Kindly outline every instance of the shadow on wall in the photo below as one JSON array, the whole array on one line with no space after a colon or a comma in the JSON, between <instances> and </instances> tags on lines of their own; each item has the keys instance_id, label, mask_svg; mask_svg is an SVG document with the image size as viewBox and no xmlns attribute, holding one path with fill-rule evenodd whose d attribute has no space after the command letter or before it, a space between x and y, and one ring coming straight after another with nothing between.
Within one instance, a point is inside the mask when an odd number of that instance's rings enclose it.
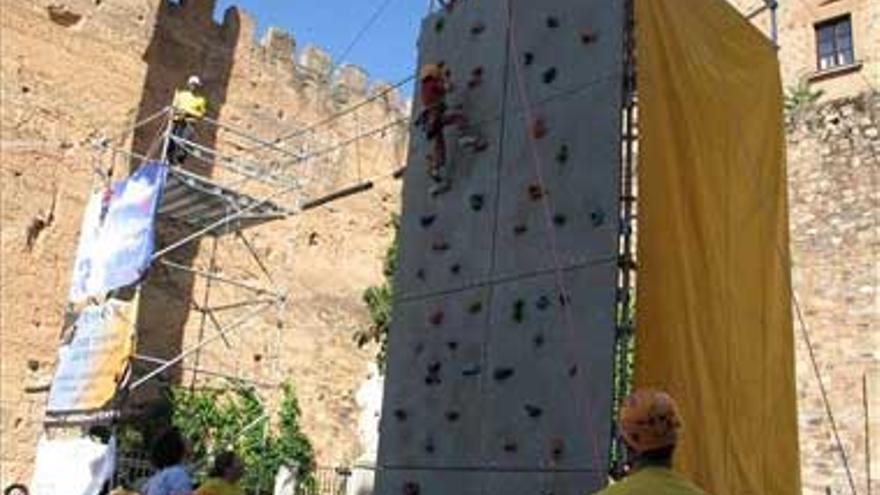
<instances>
[{"instance_id":1,"label":"shadow on wall","mask_svg":"<svg viewBox=\"0 0 880 495\"><path fill-rule=\"evenodd\" d=\"M171 103L175 89L184 86L188 77L193 74L199 75L209 102L207 116L216 120L226 97L241 28L241 16L236 8L226 9L222 25L212 21L216 0L159 0L152 37L144 55L147 69L136 121L143 120ZM137 354L171 360L182 351L183 335L193 304L194 275L156 264L143 285L137 326L138 331ZM158 156L159 144L157 138L163 130L163 123L157 120L153 125L141 127L133 138L132 151L141 155ZM195 241L162 258L190 267L199 251L199 242ZM158 248L170 244L192 232L169 226L163 222L158 227ZM202 125L198 127L196 141L202 145L213 148L217 139L216 128ZM191 155L184 166L190 171L208 176L212 175L212 164ZM134 396L136 405L156 398L157 388L148 385ZM135 362L134 380L155 367ZM172 368L163 378L179 383L183 375L178 368Z\"/></svg>"}]
</instances>

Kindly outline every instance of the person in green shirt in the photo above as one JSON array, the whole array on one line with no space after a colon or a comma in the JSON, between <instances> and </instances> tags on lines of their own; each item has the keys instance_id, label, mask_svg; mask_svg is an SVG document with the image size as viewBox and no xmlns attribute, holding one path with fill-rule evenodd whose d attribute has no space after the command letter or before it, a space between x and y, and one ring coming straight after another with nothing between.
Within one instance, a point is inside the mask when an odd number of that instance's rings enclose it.
<instances>
[{"instance_id":1,"label":"person in green shirt","mask_svg":"<svg viewBox=\"0 0 880 495\"><path fill-rule=\"evenodd\" d=\"M624 479L596 493L596 495L706 495L705 492L672 469L672 459L678 439L681 423L674 400L667 393L651 390L639 390L627 397L622 404L619 421L619 428L632 460L632 469Z\"/></svg>"},{"instance_id":2,"label":"person in green shirt","mask_svg":"<svg viewBox=\"0 0 880 495\"><path fill-rule=\"evenodd\" d=\"M226 451L219 454L215 459L214 464L209 474L209 478L195 491L193 495L245 495L244 491L238 484L244 473L244 465L240 458L232 451Z\"/></svg>"}]
</instances>

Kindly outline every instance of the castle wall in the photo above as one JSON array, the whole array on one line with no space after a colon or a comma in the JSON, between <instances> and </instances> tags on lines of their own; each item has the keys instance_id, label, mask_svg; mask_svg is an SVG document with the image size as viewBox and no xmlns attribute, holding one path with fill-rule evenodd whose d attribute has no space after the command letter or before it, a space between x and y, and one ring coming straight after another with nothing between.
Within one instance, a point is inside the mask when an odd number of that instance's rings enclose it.
<instances>
[{"instance_id":1,"label":"castle wall","mask_svg":"<svg viewBox=\"0 0 880 495\"><path fill-rule=\"evenodd\" d=\"M106 2L75 0L60 6L53 1L5 2L0 10L2 65L0 80L2 111L2 328L0 338L2 356L0 461L3 485L28 480L43 415L45 392L27 393L25 386L45 386L51 374L82 212L95 176L88 138L112 134L168 104L171 93L193 72L201 75L213 105L208 116L270 140L319 120L386 87L355 67L342 67L330 74L328 55L316 48L297 49L293 36L273 28L260 41L254 40L254 22L243 12L230 8L219 25L213 20L214 1L120 1ZM320 464L329 465L351 461L361 453L355 426L358 415L354 394L366 374L373 350L356 348L350 334L368 322L360 298L364 288L381 280L381 260L391 236L389 217L397 208L397 182L383 179L371 192L245 232L279 286L289 289L290 299L280 316L273 313L250 324L228 350L221 341L204 348L199 366L260 379L289 379L297 388L305 429L315 443ZM190 310L192 300L202 302L204 280L156 269L150 277L143 296L140 349L166 358L194 343L201 328L199 314ZM405 132L390 126L388 130L284 172L310 178L309 197L374 176L386 176L401 165ZM303 152L337 144L361 132L401 119L403 103L395 91L359 110L285 146ZM239 241L225 237L219 243L216 269L227 275L262 284L261 273ZM195 268L208 268L210 241L204 241L182 257ZM217 305L247 295L215 285L211 301ZM230 134L218 132L203 137L225 152L235 150ZM195 170L226 181L223 171L189 161ZM279 319L284 324L280 347L262 336L273 333ZM152 136L136 136L132 146L135 152L151 145ZM189 383L192 375L184 372L171 377ZM230 322L236 313L220 316ZM117 177L128 172L118 166Z\"/></svg>"}]
</instances>

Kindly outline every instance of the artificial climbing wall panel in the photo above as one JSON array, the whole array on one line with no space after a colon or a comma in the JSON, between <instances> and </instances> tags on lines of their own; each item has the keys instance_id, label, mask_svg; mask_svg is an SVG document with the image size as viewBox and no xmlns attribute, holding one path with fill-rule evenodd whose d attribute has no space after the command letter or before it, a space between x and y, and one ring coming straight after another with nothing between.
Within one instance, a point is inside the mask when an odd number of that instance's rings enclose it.
<instances>
[{"instance_id":1,"label":"artificial climbing wall panel","mask_svg":"<svg viewBox=\"0 0 880 495\"><path fill-rule=\"evenodd\" d=\"M452 111L459 107L468 120L467 133L482 138L487 145L479 152L459 145L455 126L445 128L451 190L432 196L426 161L434 145L414 126L405 180L400 250L380 438L378 493L383 495L470 494L573 495L587 493L603 484L608 461L619 217L620 118L623 69L623 3L603 0L484 0L459 3L452 12L433 14L424 21L419 46L420 64L444 62L453 86L445 101ZM414 122L423 111L417 97L413 112Z\"/></svg>"}]
</instances>

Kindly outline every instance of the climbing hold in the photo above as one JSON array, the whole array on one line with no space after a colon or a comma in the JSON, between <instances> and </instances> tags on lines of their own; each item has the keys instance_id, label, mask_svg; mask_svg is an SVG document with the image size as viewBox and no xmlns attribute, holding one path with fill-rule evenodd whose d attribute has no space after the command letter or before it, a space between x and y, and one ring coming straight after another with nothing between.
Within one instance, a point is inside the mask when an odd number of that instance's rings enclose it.
<instances>
[{"instance_id":1,"label":"climbing hold","mask_svg":"<svg viewBox=\"0 0 880 495\"><path fill-rule=\"evenodd\" d=\"M569 295L562 291L559 295L559 301L562 306L566 306L570 301L571 299Z\"/></svg>"},{"instance_id":2,"label":"climbing hold","mask_svg":"<svg viewBox=\"0 0 880 495\"><path fill-rule=\"evenodd\" d=\"M533 64L534 62L534 54L530 52L525 52L523 55L523 62L525 66L529 66Z\"/></svg>"},{"instance_id":3,"label":"climbing hold","mask_svg":"<svg viewBox=\"0 0 880 495\"><path fill-rule=\"evenodd\" d=\"M483 68L482 66L478 66L471 71L471 76L467 86L471 89L478 87L482 84Z\"/></svg>"},{"instance_id":4,"label":"climbing hold","mask_svg":"<svg viewBox=\"0 0 880 495\"><path fill-rule=\"evenodd\" d=\"M404 483L402 493L403 491L403 495L420 495L420 485L412 481Z\"/></svg>"},{"instance_id":5,"label":"climbing hold","mask_svg":"<svg viewBox=\"0 0 880 495\"><path fill-rule=\"evenodd\" d=\"M447 341L447 346L450 351L454 351L458 349L458 343L455 341L449 341L448 343Z\"/></svg>"},{"instance_id":6,"label":"climbing hold","mask_svg":"<svg viewBox=\"0 0 880 495\"><path fill-rule=\"evenodd\" d=\"M568 374L571 378L572 377L576 376L578 372L578 368L577 365L573 365L569 367Z\"/></svg>"},{"instance_id":7,"label":"climbing hold","mask_svg":"<svg viewBox=\"0 0 880 495\"><path fill-rule=\"evenodd\" d=\"M447 411L445 415L446 419L451 422L455 422L460 418L460 414L456 411Z\"/></svg>"},{"instance_id":8,"label":"climbing hold","mask_svg":"<svg viewBox=\"0 0 880 495\"><path fill-rule=\"evenodd\" d=\"M605 217L603 212L598 209L590 213L591 224L595 227L601 226L604 222Z\"/></svg>"},{"instance_id":9,"label":"climbing hold","mask_svg":"<svg viewBox=\"0 0 880 495\"><path fill-rule=\"evenodd\" d=\"M543 79L544 84L550 84L556 79L558 72L556 68L551 67L544 72L542 76L542 81Z\"/></svg>"},{"instance_id":10,"label":"climbing hold","mask_svg":"<svg viewBox=\"0 0 880 495\"><path fill-rule=\"evenodd\" d=\"M537 347L541 347L543 346L545 342L545 338L543 335L539 334L533 338L533 342L536 348Z\"/></svg>"},{"instance_id":11,"label":"climbing hold","mask_svg":"<svg viewBox=\"0 0 880 495\"><path fill-rule=\"evenodd\" d=\"M453 264L450 268L450 273L453 273L451 274L456 275L460 273L461 269L461 265L456 263L457 264Z\"/></svg>"},{"instance_id":12,"label":"climbing hold","mask_svg":"<svg viewBox=\"0 0 880 495\"><path fill-rule=\"evenodd\" d=\"M569 150L567 145L562 145L557 152L555 159L558 163L563 164L567 162L569 157Z\"/></svg>"},{"instance_id":13,"label":"climbing hold","mask_svg":"<svg viewBox=\"0 0 880 495\"><path fill-rule=\"evenodd\" d=\"M428 438L425 442L424 448L427 453L431 454L435 452L435 446L434 442L432 438Z\"/></svg>"},{"instance_id":14,"label":"climbing hold","mask_svg":"<svg viewBox=\"0 0 880 495\"><path fill-rule=\"evenodd\" d=\"M524 407L526 414L531 418L537 418L542 415L543 411L540 407L529 404L526 404Z\"/></svg>"},{"instance_id":15,"label":"climbing hold","mask_svg":"<svg viewBox=\"0 0 880 495\"><path fill-rule=\"evenodd\" d=\"M481 301L476 301L472 303L471 303L469 307L468 308L468 312L471 314L475 314L479 313L482 309L483 305Z\"/></svg>"},{"instance_id":16,"label":"climbing hold","mask_svg":"<svg viewBox=\"0 0 880 495\"><path fill-rule=\"evenodd\" d=\"M426 275L425 270L420 268L420 269L417 270L416 274L416 278L423 281L426 279Z\"/></svg>"},{"instance_id":17,"label":"climbing hold","mask_svg":"<svg viewBox=\"0 0 880 495\"><path fill-rule=\"evenodd\" d=\"M425 379L425 384L429 386L441 384L441 380L438 376L434 375L428 375Z\"/></svg>"},{"instance_id":18,"label":"climbing hold","mask_svg":"<svg viewBox=\"0 0 880 495\"><path fill-rule=\"evenodd\" d=\"M447 251L451 248L448 242L441 240L440 240L433 242L432 249L437 252L442 252Z\"/></svg>"},{"instance_id":19,"label":"climbing hold","mask_svg":"<svg viewBox=\"0 0 880 495\"><path fill-rule=\"evenodd\" d=\"M513 315L512 317L515 322L520 323L524 320L525 314L525 300L519 299L514 302L513 309Z\"/></svg>"},{"instance_id":20,"label":"climbing hold","mask_svg":"<svg viewBox=\"0 0 880 495\"><path fill-rule=\"evenodd\" d=\"M421 226L426 228L430 226L434 223L436 219L436 215L423 215L420 220Z\"/></svg>"},{"instance_id":21,"label":"climbing hold","mask_svg":"<svg viewBox=\"0 0 880 495\"><path fill-rule=\"evenodd\" d=\"M598 39L598 33L591 30L586 29L581 31L580 36L581 41L584 45L589 44L596 42Z\"/></svg>"},{"instance_id":22,"label":"climbing hold","mask_svg":"<svg viewBox=\"0 0 880 495\"><path fill-rule=\"evenodd\" d=\"M541 186L536 184L533 184L528 187L528 195L531 200L536 201L541 199L545 194L545 190Z\"/></svg>"},{"instance_id":23,"label":"climbing hold","mask_svg":"<svg viewBox=\"0 0 880 495\"><path fill-rule=\"evenodd\" d=\"M504 381L508 379L514 375L514 368L509 368L504 367L500 368L496 368L493 374L493 378L498 381Z\"/></svg>"},{"instance_id":24,"label":"climbing hold","mask_svg":"<svg viewBox=\"0 0 880 495\"><path fill-rule=\"evenodd\" d=\"M429 321L432 325L437 326L441 325L443 323L445 316L443 311L438 310L429 317Z\"/></svg>"},{"instance_id":25,"label":"climbing hold","mask_svg":"<svg viewBox=\"0 0 880 495\"><path fill-rule=\"evenodd\" d=\"M516 442L512 440L506 440L503 446L503 450L508 453L513 453L517 452L518 448L518 446Z\"/></svg>"},{"instance_id":26,"label":"climbing hold","mask_svg":"<svg viewBox=\"0 0 880 495\"><path fill-rule=\"evenodd\" d=\"M445 26L445 21L442 17L436 21L434 28L435 28L435 32L439 33L442 32Z\"/></svg>"},{"instance_id":27,"label":"climbing hold","mask_svg":"<svg viewBox=\"0 0 880 495\"><path fill-rule=\"evenodd\" d=\"M551 442L551 455L554 461L560 461L564 453L564 440L560 438L554 438Z\"/></svg>"},{"instance_id":28,"label":"climbing hold","mask_svg":"<svg viewBox=\"0 0 880 495\"><path fill-rule=\"evenodd\" d=\"M462 375L467 377L478 376L481 372L481 366L478 364L472 364L462 369Z\"/></svg>"},{"instance_id":29,"label":"climbing hold","mask_svg":"<svg viewBox=\"0 0 880 495\"><path fill-rule=\"evenodd\" d=\"M550 305L550 301L548 297L545 295L543 295L538 298L536 305L537 309L542 310L542 311L547 309Z\"/></svg>"},{"instance_id":30,"label":"climbing hold","mask_svg":"<svg viewBox=\"0 0 880 495\"><path fill-rule=\"evenodd\" d=\"M555 214L552 219L554 224L559 227L560 227L564 226L567 222L567 217L563 214Z\"/></svg>"},{"instance_id":31,"label":"climbing hold","mask_svg":"<svg viewBox=\"0 0 880 495\"><path fill-rule=\"evenodd\" d=\"M554 16L548 16L546 20L546 24L548 28L553 29L558 28L559 26L559 19Z\"/></svg>"},{"instance_id":32,"label":"climbing hold","mask_svg":"<svg viewBox=\"0 0 880 495\"><path fill-rule=\"evenodd\" d=\"M441 369L442 365L439 361L434 361L430 363L429 364L427 368L428 372L434 374L438 373Z\"/></svg>"},{"instance_id":33,"label":"climbing hold","mask_svg":"<svg viewBox=\"0 0 880 495\"><path fill-rule=\"evenodd\" d=\"M470 33L475 36L480 34L484 32L486 28L485 24L481 21L477 21L471 26Z\"/></svg>"},{"instance_id":34,"label":"climbing hold","mask_svg":"<svg viewBox=\"0 0 880 495\"><path fill-rule=\"evenodd\" d=\"M397 420L401 421L405 421L407 418L407 414L405 410L399 408L394 410L394 415Z\"/></svg>"},{"instance_id":35,"label":"climbing hold","mask_svg":"<svg viewBox=\"0 0 880 495\"><path fill-rule=\"evenodd\" d=\"M474 194L469 197L469 202L470 206L473 211L481 211L484 205L484 199L482 195Z\"/></svg>"},{"instance_id":36,"label":"climbing hold","mask_svg":"<svg viewBox=\"0 0 880 495\"><path fill-rule=\"evenodd\" d=\"M519 224L514 227L513 231L515 235L521 235L527 232L528 228L525 224Z\"/></svg>"},{"instance_id":37,"label":"climbing hold","mask_svg":"<svg viewBox=\"0 0 880 495\"><path fill-rule=\"evenodd\" d=\"M532 138L536 140L541 139L546 136L548 131L544 120L540 118L535 118L530 125L530 134Z\"/></svg>"}]
</instances>

